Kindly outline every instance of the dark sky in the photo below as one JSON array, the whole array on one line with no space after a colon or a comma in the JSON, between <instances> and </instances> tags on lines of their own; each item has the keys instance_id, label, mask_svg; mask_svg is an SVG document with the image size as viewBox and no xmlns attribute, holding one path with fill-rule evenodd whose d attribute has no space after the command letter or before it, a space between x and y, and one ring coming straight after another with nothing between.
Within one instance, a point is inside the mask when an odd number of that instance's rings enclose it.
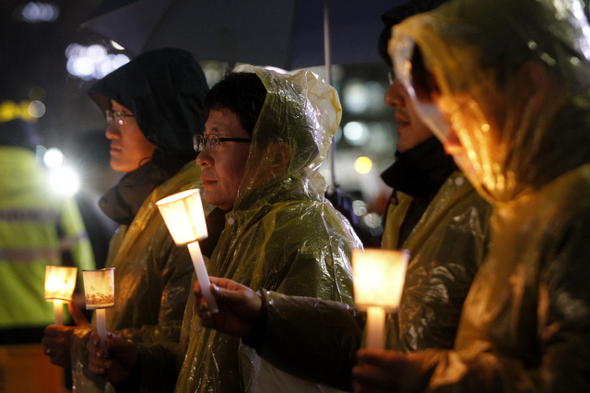
<instances>
[{"instance_id":1,"label":"dark sky","mask_svg":"<svg viewBox=\"0 0 590 393\"><path fill-rule=\"evenodd\" d=\"M19 12L27 2L19 0L2 0L0 7L0 103L6 100L19 101L29 99L40 99L46 105L46 114L37 123L39 131L43 137L46 145L51 146L63 147L85 133L97 132L104 129L106 125L102 116L92 101L87 97L85 92L92 82L85 82L68 74L66 67L67 62L65 51L68 45L74 42L84 45L100 42L102 38L92 33L79 29L80 25L100 9L102 0L54 0L48 1L59 7L59 18L54 22L27 23L18 19Z\"/></svg>"}]
</instances>

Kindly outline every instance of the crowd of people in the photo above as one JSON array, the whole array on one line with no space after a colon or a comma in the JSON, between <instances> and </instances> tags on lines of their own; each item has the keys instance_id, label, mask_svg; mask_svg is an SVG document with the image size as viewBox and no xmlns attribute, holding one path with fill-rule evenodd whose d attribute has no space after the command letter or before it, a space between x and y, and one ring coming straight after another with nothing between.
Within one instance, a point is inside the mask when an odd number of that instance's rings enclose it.
<instances>
[{"instance_id":1,"label":"crowd of people","mask_svg":"<svg viewBox=\"0 0 590 393\"><path fill-rule=\"evenodd\" d=\"M382 173L382 180L393 189L386 215L381 248L408 251L410 256L399 308L386 317L386 349L366 349L366 313L355 309L351 253L364 247L348 219L327 199L325 179L318 173L342 118L338 92L309 69L287 74L248 65L238 67L209 89L202 70L190 53L172 47L143 53L92 86L88 94L106 116L112 168L126 175L99 200L102 211L119 225L110 243L106 266L115 268L116 302L107 312L106 350L101 344L94 324L74 302L68 306L74 322L71 326L51 325L51 315L31 322L50 362L72 372L74 391L99 392L578 392L590 389L590 274L585 227L590 225L590 85L590 27L580 0L413 0L383 12L383 34L375 39L385 62L393 69L384 102L395 110L398 139L391 166ZM176 246L155 204L159 199L195 187L202 191L209 238L200 241L218 310L210 311L186 248ZM1 243L1 279L16 282L18 269L61 262L39 258L25 264L10 256L34 255ZM35 172L29 145L1 148L0 164L22 160ZM12 212L0 207L0 230L27 215ZM65 230L81 232L80 219L71 208L68 212L77 225L65 225ZM2 306L0 311L17 319L27 316ZM12 210L24 211L25 199L14 200ZM3 331L18 332L19 320L14 327L0 326ZM5 239L23 240L7 229ZM46 222L46 229L55 232L55 222ZM90 244L76 244L78 254Z\"/></svg>"}]
</instances>

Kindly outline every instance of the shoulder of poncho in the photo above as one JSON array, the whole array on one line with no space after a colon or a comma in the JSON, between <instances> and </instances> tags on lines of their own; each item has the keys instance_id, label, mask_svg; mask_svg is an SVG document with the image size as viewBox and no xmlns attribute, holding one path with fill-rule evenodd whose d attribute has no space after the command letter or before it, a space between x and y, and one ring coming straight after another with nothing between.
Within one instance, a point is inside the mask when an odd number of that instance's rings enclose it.
<instances>
[{"instance_id":1,"label":"shoulder of poncho","mask_svg":"<svg viewBox=\"0 0 590 393\"><path fill-rule=\"evenodd\" d=\"M152 197L158 200L174 193L193 188L198 188L201 184L200 177L200 168L193 160L184 166L180 171L155 189L152 193Z\"/></svg>"}]
</instances>

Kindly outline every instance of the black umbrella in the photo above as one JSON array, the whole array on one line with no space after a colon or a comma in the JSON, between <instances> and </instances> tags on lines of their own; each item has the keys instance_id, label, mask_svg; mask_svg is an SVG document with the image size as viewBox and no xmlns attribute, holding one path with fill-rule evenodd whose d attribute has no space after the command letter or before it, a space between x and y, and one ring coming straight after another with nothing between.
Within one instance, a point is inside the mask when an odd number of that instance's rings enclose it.
<instances>
[{"instance_id":1,"label":"black umbrella","mask_svg":"<svg viewBox=\"0 0 590 393\"><path fill-rule=\"evenodd\" d=\"M166 47L178 47L189 51L199 60L215 60L226 61L232 64L238 62L277 67L288 70L321 65L326 65L326 79L330 83L330 65L381 62L376 45L383 26L380 17L384 11L408 0L215 0L141 0L86 21L82 26L102 34L136 54L146 51ZM332 144L330 193L334 185L334 144Z\"/></svg>"}]
</instances>

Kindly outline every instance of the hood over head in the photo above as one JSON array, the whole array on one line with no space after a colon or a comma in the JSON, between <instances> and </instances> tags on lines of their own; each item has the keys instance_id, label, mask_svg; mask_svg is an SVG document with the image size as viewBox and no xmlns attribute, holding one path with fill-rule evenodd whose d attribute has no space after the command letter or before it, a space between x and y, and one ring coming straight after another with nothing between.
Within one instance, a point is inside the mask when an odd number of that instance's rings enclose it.
<instances>
[{"instance_id":1,"label":"hood over head","mask_svg":"<svg viewBox=\"0 0 590 393\"><path fill-rule=\"evenodd\" d=\"M202 133L205 121L203 110L205 96L209 89L202 69L189 52L173 48L165 48L151 51L141 54L128 63L109 74L90 88L89 94L103 112L111 108L111 98L128 109L134 114L138 125L145 137L166 155L189 153L194 155L192 137L198 133Z\"/></svg>"},{"instance_id":2,"label":"hood over head","mask_svg":"<svg viewBox=\"0 0 590 393\"><path fill-rule=\"evenodd\" d=\"M322 201L326 186L324 178L317 172L323 162L333 137L336 133L341 117L342 110L336 90L309 70L298 71L295 75L281 74L271 70L244 65L236 68L235 72L251 72L258 76L267 90L265 101L252 133L252 141L245 173L240 185L234 209L244 203L248 205L256 200L260 194L272 187L272 193L293 194L292 198L298 198L302 192L305 198ZM279 171L274 170L285 152L290 155L286 169Z\"/></svg>"},{"instance_id":3,"label":"hood over head","mask_svg":"<svg viewBox=\"0 0 590 393\"><path fill-rule=\"evenodd\" d=\"M528 190L538 189L561 174L590 160L590 61L590 28L579 0L454 0L432 11L411 17L395 27L389 49L398 79L407 87L423 119L443 142L447 141L451 126L464 149L454 154L454 158L482 195L493 201L507 201ZM419 64L435 79L439 96L437 103L449 117L445 120L437 107L417 95L421 85L429 78L418 76Z\"/></svg>"}]
</instances>

